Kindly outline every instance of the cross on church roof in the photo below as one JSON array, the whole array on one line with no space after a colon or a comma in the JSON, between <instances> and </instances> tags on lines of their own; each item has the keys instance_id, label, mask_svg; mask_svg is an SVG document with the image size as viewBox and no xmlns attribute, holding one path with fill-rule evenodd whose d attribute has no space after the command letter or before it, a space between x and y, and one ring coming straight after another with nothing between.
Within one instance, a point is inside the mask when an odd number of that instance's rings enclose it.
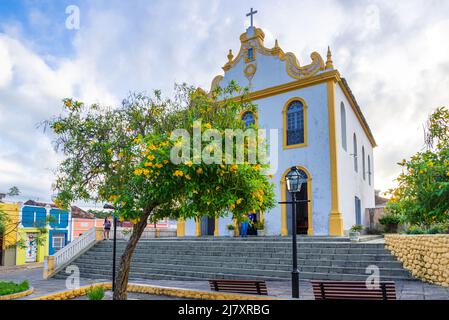
<instances>
[{"instance_id":1,"label":"cross on church roof","mask_svg":"<svg viewBox=\"0 0 449 320\"><path fill-rule=\"evenodd\" d=\"M253 11L253 8L251 8L250 12L246 14L247 17L250 16L250 20L251 22L250 26L253 27L253 15L254 15L259 12L256 10L257 11Z\"/></svg>"}]
</instances>

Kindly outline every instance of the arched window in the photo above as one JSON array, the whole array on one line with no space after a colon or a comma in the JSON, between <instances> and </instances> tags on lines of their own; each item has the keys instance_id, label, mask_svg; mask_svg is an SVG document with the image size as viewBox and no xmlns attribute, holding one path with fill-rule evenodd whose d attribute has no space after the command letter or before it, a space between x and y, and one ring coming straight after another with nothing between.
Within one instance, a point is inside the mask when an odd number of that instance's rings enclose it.
<instances>
[{"instance_id":1,"label":"arched window","mask_svg":"<svg viewBox=\"0 0 449 320\"><path fill-rule=\"evenodd\" d=\"M362 223L362 219L361 204L361 200L356 195L355 198L355 215L356 225L361 225Z\"/></svg>"},{"instance_id":2,"label":"arched window","mask_svg":"<svg viewBox=\"0 0 449 320\"><path fill-rule=\"evenodd\" d=\"M368 182L370 186L371 184L371 163L369 154L367 159L368 163Z\"/></svg>"},{"instance_id":3,"label":"arched window","mask_svg":"<svg viewBox=\"0 0 449 320\"><path fill-rule=\"evenodd\" d=\"M346 123L346 114L345 107L343 102L341 102L341 106L340 110L341 114L341 132L342 146L345 151L347 151L347 142Z\"/></svg>"},{"instance_id":4,"label":"arched window","mask_svg":"<svg viewBox=\"0 0 449 320\"><path fill-rule=\"evenodd\" d=\"M244 113L242 117L242 120L245 124L247 128L256 123L255 116L253 112L249 111L248 111Z\"/></svg>"},{"instance_id":5,"label":"arched window","mask_svg":"<svg viewBox=\"0 0 449 320\"><path fill-rule=\"evenodd\" d=\"M363 180L366 180L366 175L365 160L365 150L363 145L362 148L362 166L363 174L362 172Z\"/></svg>"},{"instance_id":6,"label":"arched window","mask_svg":"<svg viewBox=\"0 0 449 320\"><path fill-rule=\"evenodd\" d=\"M358 158L357 144L357 140L355 132L353 135L353 150L354 164L354 168L355 172L358 172L358 163L357 156Z\"/></svg>"},{"instance_id":7,"label":"arched window","mask_svg":"<svg viewBox=\"0 0 449 320\"><path fill-rule=\"evenodd\" d=\"M296 100L289 102L284 112L284 125L286 126L284 134L284 146L289 147L299 146L305 143L306 130L306 126L305 107L302 101L294 99Z\"/></svg>"}]
</instances>

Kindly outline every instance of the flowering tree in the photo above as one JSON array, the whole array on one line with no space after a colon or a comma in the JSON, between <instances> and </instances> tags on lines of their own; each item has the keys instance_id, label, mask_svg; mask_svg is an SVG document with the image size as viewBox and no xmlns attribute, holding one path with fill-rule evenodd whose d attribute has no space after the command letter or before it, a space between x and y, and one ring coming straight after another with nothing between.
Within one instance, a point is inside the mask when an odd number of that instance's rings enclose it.
<instances>
[{"instance_id":1,"label":"flowering tree","mask_svg":"<svg viewBox=\"0 0 449 320\"><path fill-rule=\"evenodd\" d=\"M398 187L389 191L392 195L388 204L388 209L392 212L403 216L410 224L427 228L437 223L447 223L449 220L449 110L443 107L438 109L430 116L426 125L425 133L427 149L417 153L408 161L404 159L400 164L404 170L397 179Z\"/></svg>"},{"instance_id":2,"label":"flowering tree","mask_svg":"<svg viewBox=\"0 0 449 320\"><path fill-rule=\"evenodd\" d=\"M262 211L275 206L273 187L263 170L267 168L259 158L255 162L229 163L229 152L223 152L222 144L229 138L229 129L240 130L246 128L238 115L244 110L254 110L254 104L243 99L237 100L231 96L245 95L245 91L232 84L226 88L216 90L212 96L184 85L177 87L174 99L163 99L159 91L155 91L152 97L141 94L133 94L123 102L121 107L113 109L94 104L89 106L71 99L64 99L66 113L47 122L56 134L55 147L65 154L65 159L60 165L55 185L58 192L57 205L63 208L78 199L112 203L118 216L134 224L132 233L121 259L116 282L115 299L125 299L131 258L138 241L148 222L168 217L174 219L207 216L211 217L232 214L237 218L250 212ZM254 142L260 147L260 138L256 134L254 139L245 139L242 147L237 145L230 148L231 154L243 150L246 159L252 158ZM172 134L181 129L184 135ZM199 131L203 138L194 138Z\"/></svg>"}]
</instances>

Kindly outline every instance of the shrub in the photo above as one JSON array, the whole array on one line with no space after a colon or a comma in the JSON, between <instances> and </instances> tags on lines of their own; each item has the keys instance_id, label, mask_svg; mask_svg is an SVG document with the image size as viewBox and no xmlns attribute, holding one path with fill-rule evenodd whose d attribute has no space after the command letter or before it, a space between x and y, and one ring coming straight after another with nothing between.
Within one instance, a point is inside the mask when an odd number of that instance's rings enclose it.
<instances>
[{"instance_id":1,"label":"shrub","mask_svg":"<svg viewBox=\"0 0 449 320\"><path fill-rule=\"evenodd\" d=\"M396 214L388 214L383 216L379 219L379 223L383 225L392 225L401 223L402 220L400 216Z\"/></svg>"},{"instance_id":2,"label":"shrub","mask_svg":"<svg viewBox=\"0 0 449 320\"><path fill-rule=\"evenodd\" d=\"M448 224L446 223L440 223L438 224L434 224L427 228L419 226L413 225L415 226L410 226L406 231L407 234L444 234L448 233Z\"/></svg>"},{"instance_id":3,"label":"shrub","mask_svg":"<svg viewBox=\"0 0 449 320\"><path fill-rule=\"evenodd\" d=\"M227 226L227 230L231 231L235 230L235 226L232 224L228 224Z\"/></svg>"},{"instance_id":4,"label":"shrub","mask_svg":"<svg viewBox=\"0 0 449 320\"><path fill-rule=\"evenodd\" d=\"M353 225L350 229L351 232L359 232L363 231L364 227L361 225Z\"/></svg>"},{"instance_id":5,"label":"shrub","mask_svg":"<svg viewBox=\"0 0 449 320\"><path fill-rule=\"evenodd\" d=\"M29 289L29 284L26 280L20 283L15 283L11 281L5 282L7 281L4 281L0 282L0 296L4 295L8 295L25 291Z\"/></svg>"},{"instance_id":6,"label":"shrub","mask_svg":"<svg viewBox=\"0 0 449 320\"><path fill-rule=\"evenodd\" d=\"M264 230L265 226L264 222L260 221L257 221L254 225L255 229L258 230Z\"/></svg>"},{"instance_id":7,"label":"shrub","mask_svg":"<svg viewBox=\"0 0 449 320\"><path fill-rule=\"evenodd\" d=\"M89 300L102 300L104 297L104 288L100 286L96 287L92 287L87 290L87 295Z\"/></svg>"},{"instance_id":8,"label":"shrub","mask_svg":"<svg viewBox=\"0 0 449 320\"><path fill-rule=\"evenodd\" d=\"M424 228L417 226L410 226L406 231L407 234L426 234L426 230Z\"/></svg>"},{"instance_id":9,"label":"shrub","mask_svg":"<svg viewBox=\"0 0 449 320\"><path fill-rule=\"evenodd\" d=\"M442 224L436 224L430 227L428 231L429 234L444 234L449 233L449 224L445 223L440 223Z\"/></svg>"}]
</instances>

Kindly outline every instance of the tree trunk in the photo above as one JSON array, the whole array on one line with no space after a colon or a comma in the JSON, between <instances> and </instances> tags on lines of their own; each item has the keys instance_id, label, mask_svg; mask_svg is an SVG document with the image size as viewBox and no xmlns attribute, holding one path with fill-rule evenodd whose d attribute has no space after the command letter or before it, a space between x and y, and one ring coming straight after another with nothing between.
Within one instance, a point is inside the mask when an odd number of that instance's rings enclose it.
<instances>
[{"instance_id":1,"label":"tree trunk","mask_svg":"<svg viewBox=\"0 0 449 320\"><path fill-rule=\"evenodd\" d=\"M121 257L118 273L116 277L115 287L115 291L113 295L114 300L127 300L127 290L128 280L130 268L131 259L138 242L144 230L147 225L147 220L152 210L150 210L144 214L139 222L133 226L133 230L124 252Z\"/></svg>"}]
</instances>

